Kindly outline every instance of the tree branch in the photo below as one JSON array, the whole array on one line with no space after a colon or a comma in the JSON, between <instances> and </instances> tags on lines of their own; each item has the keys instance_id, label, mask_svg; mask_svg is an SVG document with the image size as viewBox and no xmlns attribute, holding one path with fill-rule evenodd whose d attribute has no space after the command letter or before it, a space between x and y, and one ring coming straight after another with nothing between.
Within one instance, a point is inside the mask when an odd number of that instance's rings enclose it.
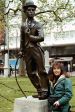
<instances>
[{"instance_id":1,"label":"tree branch","mask_svg":"<svg viewBox=\"0 0 75 112\"><path fill-rule=\"evenodd\" d=\"M56 9L56 13L59 9L66 9L67 5L69 4L70 0L68 0L64 7L62 7L62 5Z\"/></svg>"},{"instance_id":2,"label":"tree branch","mask_svg":"<svg viewBox=\"0 0 75 112\"><path fill-rule=\"evenodd\" d=\"M62 5L55 10L56 11L52 10L49 10L38 12L34 15L37 16L37 15L49 12L51 13L52 12L53 13L55 17L55 21L57 21L62 22L62 18L59 16L58 15L58 11L62 9L66 9L67 5L68 5L70 0L68 0L66 4L64 5L66 6L62 6ZM5 13L5 15L8 15L10 11L13 11L15 16L18 10L19 11L23 11L18 7L15 9L10 8L8 11L8 12ZM13 0L9 1L8 7L10 3L14 1ZM21 2L23 1L21 0L20 0Z\"/></svg>"},{"instance_id":3,"label":"tree branch","mask_svg":"<svg viewBox=\"0 0 75 112\"><path fill-rule=\"evenodd\" d=\"M52 10L45 10L47 11L42 11L35 14L35 16L36 16L43 13L49 12L53 12L53 13L55 16L55 21L63 22L62 21L62 19L57 15L56 11Z\"/></svg>"},{"instance_id":4,"label":"tree branch","mask_svg":"<svg viewBox=\"0 0 75 112\"><path fill-rule=\"evenodd\" d=\"M14 13L15 16L18 11L23 11L19 8L15 9L10 8L5 14L6 15L8 15L10 11L13 11Z\"/></svg>"},{"instance_id":5,"label":"tree branch","mask_svg":"<svg viewBox=\"0 0 75 112\"><path fill-rule=\"evenodd\" d=\"M12 4L13 0L12 0L10 1L9 1L8 5L4 8L8 8L11 2Z\"/></svg>"},{"instance_id":6,"label":"tree branch","mask_svg":"<svg viewBox=\"0 0 75 112\"><path fill-rule=\"evenodd\" d=\"M53 10L45 10L47 11L42 11L35 14L35 16L36 16L43 13L49 12L53 12Z\"/></svg>"},{"instance_id":7,"label":"tree branch","mask_svg":"<svg viewBox=\"0 0 75 112\"><path fill-rule=\"evenodd\" d=\"M53 12L55 16L55 20L53 21L57 21L62 22L62 19L57 15L56 11L53 11Z\"/></svg>"}]
</instances>

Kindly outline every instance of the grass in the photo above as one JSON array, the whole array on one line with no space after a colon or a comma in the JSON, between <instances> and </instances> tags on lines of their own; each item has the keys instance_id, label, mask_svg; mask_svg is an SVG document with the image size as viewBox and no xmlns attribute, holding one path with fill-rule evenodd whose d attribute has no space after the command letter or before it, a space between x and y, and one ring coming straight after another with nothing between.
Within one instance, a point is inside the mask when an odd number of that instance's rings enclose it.
<instances>
[{"instance_id":1,"label":"grass","mask_svg":"<svg viewBox=\"0 0 75 112\"><path fill-rule=\"evenodd\" d=\"M4 96L14 102L15 98L22 97L23 97L23 95L21 91L16 91L19 90L19 89L15 80L15 78L0 78L0 94ZM14 103L12 103L0 96L0 112L12 112L13 111ZM28 78L23 78L25 77L20 78L19 76L18 81L22 89L26 91L36 91L32 84L31 83ZM1 84L9 85L8 86L13 88L15 89L12 89L8 88ZM27 97L29 95L32 95L32 93L26 93Z\"/></svg>"},{"instance_id":2,"label":"grass","mask_svg":"<svg viewBox=\"0 0 75 112\"><path fill-rule=\"evenodd\" d=\"M23 97L23 95L21 91L18 91L19 89L16 83L15 78L10 78L12 77L8 78L0 78L0 108L0 112L12 112L13 111L14 103L13 103L10 102L2 97L1 96L2 95L7 98L11 100L13 102L14 102L15 98L22 97ZM18 81L21 87L24 91L35 91L33 92L37 91L35 89L28 78L22 77L18 77ZM73 108L74 110L75 108L75 88L74 90L75 86L74 88L75 82L75 77L72 77L71 80L72 80L73 88L73 96L70 102L70 103ZM32 95L34 93L28 92L26 92L27 97L28 95ZM4 86L3 84L7 85L9 87ZM14 88L15 89L10 89L10 88Z\"/></svg>"}]
</instances>

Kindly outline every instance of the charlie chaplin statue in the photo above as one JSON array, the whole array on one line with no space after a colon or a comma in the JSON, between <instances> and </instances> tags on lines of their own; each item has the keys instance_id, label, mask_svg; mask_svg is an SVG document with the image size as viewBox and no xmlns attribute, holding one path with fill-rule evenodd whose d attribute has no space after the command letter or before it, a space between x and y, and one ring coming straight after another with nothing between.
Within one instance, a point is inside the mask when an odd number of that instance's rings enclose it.
<instances>
[{"instance_id":1,"label":"charlie chaplin statue","mask_svg":"<svg viewBox=\"0 0 75 112\"><path fill-rule=\"evenodd\" d=\"M30 80L36 89L37 89L38 95L33 95L34 97L38 97L39 99L43 99L47 98L48 86L47 74L45 70L44 58L44 54L43 50L40 45L40 42L44 41L44 35L42 27L42 25L34 19L35 13L35 11L37 7L36 4L35 6L33 1L26 1L24 5L23 6L23 10L25 14L27 17L26 21L22 24L21 29L21 39L20 52L21 50L20 54L23 55L23 58L26 64L26 68L28 76Z\"/></svg>"}]
</instances>

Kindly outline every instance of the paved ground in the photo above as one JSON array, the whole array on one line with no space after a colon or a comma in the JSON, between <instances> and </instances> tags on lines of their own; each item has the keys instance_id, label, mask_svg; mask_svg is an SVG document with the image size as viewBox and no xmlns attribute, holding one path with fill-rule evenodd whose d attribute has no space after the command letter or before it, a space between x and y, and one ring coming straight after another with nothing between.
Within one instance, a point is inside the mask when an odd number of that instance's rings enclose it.
<instances>
[{"instance_id":1,"label":"paved ground","mask_svg":"<svg viewBox=\"0 0 75 112\"><path fill-rule=\"evenodd\" d=\"M70 76L75 76L75 71L74 71L70 73L72 75Z\"/></svg>"}]
</instances>

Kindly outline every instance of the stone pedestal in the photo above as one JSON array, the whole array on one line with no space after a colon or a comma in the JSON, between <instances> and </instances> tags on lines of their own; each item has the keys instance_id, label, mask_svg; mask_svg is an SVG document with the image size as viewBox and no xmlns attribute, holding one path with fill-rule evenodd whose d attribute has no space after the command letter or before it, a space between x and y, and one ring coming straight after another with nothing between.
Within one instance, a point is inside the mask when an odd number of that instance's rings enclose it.
<instances>
[{"instance_id":1,"label":"stone pedestal","mask_svg":"<svg viewBox=\"0 0 75 112\"><path fill-rule=\"evenodd\" d=\"M39 100L38 98L34 98L31 96L26 97L28 98L23 97L21 98L17 98L15 99L14 108L14 112L48 112L48 103L47 99L45 100Z\"/></svg>"}]
</instances>

